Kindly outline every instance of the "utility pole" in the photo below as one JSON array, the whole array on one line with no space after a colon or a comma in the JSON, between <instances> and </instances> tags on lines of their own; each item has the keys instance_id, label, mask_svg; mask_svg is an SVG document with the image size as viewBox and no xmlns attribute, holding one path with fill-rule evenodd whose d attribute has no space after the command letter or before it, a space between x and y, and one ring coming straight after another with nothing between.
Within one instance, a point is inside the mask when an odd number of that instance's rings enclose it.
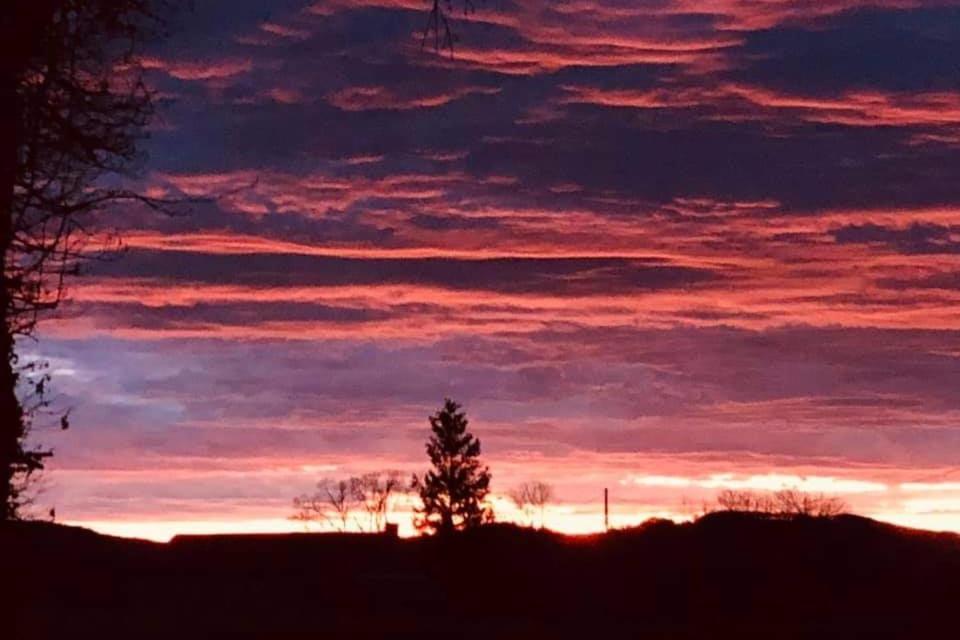
<instances>
[{"instance_id":1,"label":"utility pole","mask_svg":"<svg viewBox=\"0 0 960 640\"><path fill-rule=\"evenodd\" d=\"M604 487L604 523L605 531L609 531L609 510L608 489Z\"/></svg>"}]
</instances>

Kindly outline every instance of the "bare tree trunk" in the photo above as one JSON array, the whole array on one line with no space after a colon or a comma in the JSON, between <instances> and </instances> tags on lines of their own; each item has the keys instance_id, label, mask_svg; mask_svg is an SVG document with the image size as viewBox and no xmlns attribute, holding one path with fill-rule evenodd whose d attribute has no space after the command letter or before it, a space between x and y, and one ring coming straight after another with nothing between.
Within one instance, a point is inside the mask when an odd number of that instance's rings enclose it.
<instances>
[{"instance_id":1,"label":"bare tree trunk","mask_svg":"<svg viewBox=\"0 0 960 640\"><path fill-rule=\"evenodd\" d=\"M10 306L10 294L6 280L6 263L12 240L12 224L13 202L19 137L17 133L19 121L14 70L4 65L0 79L0 104L12 106L13 117L8 116L0 119L0 191L0 267L3 271L0 281L0 503L3 509L2 520L8 520L14 517L12 486L15 468L18 461L23 433L22 411L16 395L16 374L13 361L14 349L13 338L9 331L8 313Z\"/></svg>"},{"instance_id":2,"label":"bare tree trunk","mask_svg":"<svg viewBox=\"0 0 960 640\"><path fill-rule=\"evenodd\" d=\"M25 425L23 408L17 395L18 377L12 319L13 291L15 284L10 281L8 268L14 239L14 200L21 145L23 141L23 106L18 91L19 83L30 58L32 50L60 4L60 0L3 0L0 10L0 42L4 43L4 52L0 59L0 104L5 112L0 121L0 375L0 521L14 519L17 515L17 498L14 487L18 473L32 467L34 462L45 456L32 459L24 450Z\"/></svg>"},{"instance_id":3,"label":"bare tree trunk","mask_svg":"<svg viewBox=\"0 0 960 640\"><path fill-rule=\"evenodd\" d=\"M16 467L22 457L22 439L24 432L22 409L16 394L17 373L14 362L14 339L10 330L9 314L11 301L6 266L13 237L12 221L14 193L18 158L20 117L17 91L15 61L8 59L0 68L0 104L6 105L9 110L7 116L0 119L0 201L0 306L0 504L2 509L1 520L9 520L15 516L13 488Z\"/></svg>"}]
</instances>

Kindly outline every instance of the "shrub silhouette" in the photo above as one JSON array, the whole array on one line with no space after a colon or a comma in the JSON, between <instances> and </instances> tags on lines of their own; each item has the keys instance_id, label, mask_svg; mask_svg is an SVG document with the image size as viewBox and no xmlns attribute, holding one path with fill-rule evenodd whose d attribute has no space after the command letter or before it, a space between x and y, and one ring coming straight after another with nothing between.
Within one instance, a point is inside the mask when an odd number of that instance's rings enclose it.
<instances>
[{"instance_id":1,"label":"shrub silhouette","mask_svg":"<svg viewBox=\"0 0 960 640\"><path fill-rule=\"evenodd\" d=\"M717 497L717 508L711 510L749 512L784 518L803 516L812 517L829 517L839 515L848 512L848 506L841 499L823 494L813 494L794 489L785 489L769 494L750 491L728 490L720 491Z\"/></svg>"}]
</instances>

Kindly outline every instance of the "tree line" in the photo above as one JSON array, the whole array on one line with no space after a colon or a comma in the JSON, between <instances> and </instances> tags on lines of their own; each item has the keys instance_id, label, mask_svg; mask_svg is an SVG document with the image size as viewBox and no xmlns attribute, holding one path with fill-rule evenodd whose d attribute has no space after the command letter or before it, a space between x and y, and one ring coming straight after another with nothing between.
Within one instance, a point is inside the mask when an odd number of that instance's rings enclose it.
<instances>
[{"instance_id":1,"label":"tree line","mask_svg":"<svg viewBox=\"0 0 960 640\"><path fill-rule=\"evenodd\" d=\"M850 508L842 499L821 493L811 493L789 488L767 493L744 490L723 490L717 495L716 507L708 506L707 511L733 511L762 514L767 516L781 518L804 517L831 517L846 513Z\"/></svg>"},{"instance_id":2,"label":"tree line","mask_svg":"<svg viewBox=\"0 0 960 640\"><path fill-rule=\"evenodd\" d=\"M298 496L293 501L295 512L291 518L305 523L322 522L343 533L352 527L369 533L385 530L393 500L401 496L411 496L420 502L414 510L414 525L419 531L445 534L494 522L496 516L489 500L491 474L489 468L480 461L481 441L468 430L469 421L458 403L448 398L439 410L429 417L431 432L425 447L431 466L423 475L414 474L407 483L399 471L374 472L338 480L322 478L315 493ZM788 488L770 493L728 489L720 491L714 504L703 504L701 515L719 511L747 512L773 518L832 517L848 512L848 505L838 498ZM553 486L540 481L524 482L508 492L507 496L527 526L546 527L546 508L556 497Z\"/></svg>"},{"instance_id":3,"label":"tree line","mask_svg":"<svg viewBox=\"0 0 960 640\"><path fill-rule=\"evenodd\" d=\"M481 441L468 430L469 422L460 404L448 398L439 410L429 417L431 432L425 447L431 466L427 472L405 481L400 471L376 472L337 480L326 478L318 482L315 493L301 495L293 499L294 513L290 518L304 523L322 522L339 531L346 531L351 527L364 531L377 532L385 529L393 499L402 496L415 496L421 504L415 510L414 525L421 531L446 533L475 527L495 521L495 513L489 501L491 474L488 467L480 461ZM509 496L518 510L532 521L533 513L538 511L540 527L544 527L546 506L554 496L553 488L544 482L525 482L509 492Z\"/></svg>"}]
</instances>

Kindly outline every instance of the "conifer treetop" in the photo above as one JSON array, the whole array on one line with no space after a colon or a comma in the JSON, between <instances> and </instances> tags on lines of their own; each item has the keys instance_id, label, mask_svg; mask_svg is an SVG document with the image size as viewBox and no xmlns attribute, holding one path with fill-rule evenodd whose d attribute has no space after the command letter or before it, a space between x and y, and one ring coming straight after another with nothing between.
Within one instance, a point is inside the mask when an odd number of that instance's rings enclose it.
<instances>
[{"instance_id":1,"label":"conifer treetop","mask_svg":"<svg viewBox=\"0 0 960 640\"><path fill-rule=\"evenodd\" d=\"M477 526L489 520L493 514L484 502L489 492L490 475L488 467L480 462L481 445L480 440L468 431L469 422L459 404L448 398L441 409L429 418L432 433L426 444L426 452L433 467L421 478L414 475L413 486L418 493L423 504L418 513L417 528L443 532Z\"/></svg>"}]
</instances>

